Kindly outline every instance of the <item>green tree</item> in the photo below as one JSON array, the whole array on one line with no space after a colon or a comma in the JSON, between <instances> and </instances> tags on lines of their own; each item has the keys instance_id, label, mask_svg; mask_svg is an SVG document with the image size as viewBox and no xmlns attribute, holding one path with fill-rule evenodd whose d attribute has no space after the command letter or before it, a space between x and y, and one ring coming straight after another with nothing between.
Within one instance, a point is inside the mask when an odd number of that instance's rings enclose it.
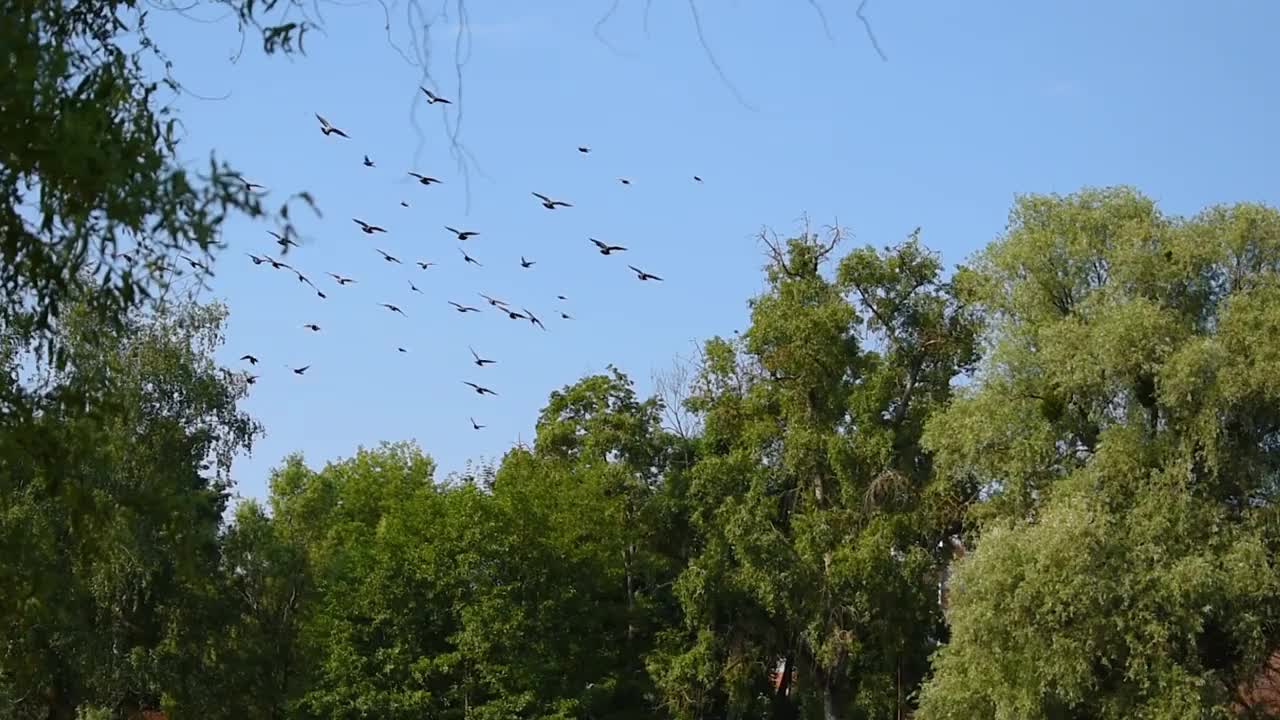
<instances>
[{"instance_id":1,"label":"green tree","mask_svg":"<svg viewBox=\"0 0 1280 720\"><path fill-rule=\"evenodd\" d=\"M1022 196L1014 207L1008 234L976 257L968 276L971 299L988 321L990 353L975 384L930 423L925 442L934 452L941 483L981 499L968 515L974 548L956 572L951 613L952 641L939 655L921 707L922 718L1209 718L1235 715L1245 687L1280 643L1280 577L1277 573L1276 497L1280 452L1280 212L1251 203L1211 208L1190 219L1167 218L1151 201L1129 188L1086 189L1072 196Z\"/></svg>"},{"instance_id":2,"label":"green tree","mask_svg":"<svg viewBox=\"0 0 1280 720\"><path fill-rule=\"evenodd\" d=\"M698 550L676 584L684 614L683 626L664 634L664 651L650 664L677 717L756 716L891 717L907 708L907 695L925 672L927 655L938 636L936 576L940 543L956 522L934 498L929 459L918 446L923 419L949 397L951 379L973 359L974 326L941 277L940 263L913 240L881 254L867 247L843 258L833 280L820 272L840 237L836 232L828 243L808 234L783 246L772 241L767 293L752 301L752 323L739 342L709 340L690 407L704 417L704 430L689 492ZM783 681L777 690L768 683L770 673L781 666Z\"/></svg>"},{"instance_id":3,"label":"green tree","mask_svg":"<svg viewBox=\"0 0 1280 720\"><path fill-rule=\"evenodd\" d=\"M244 379L216 366L211 355L220 341L225 308L190 305L165 308L159 316L128 315L122 328L108 330L88 305L70 307L57 330L71 360L67 370L39 367L35 384L46 389L46 401L22 421L26 431L0 433L0 589L0 632L5 650L0 657L0 685L14 716L64 719L92 706L118 712L166 703L201 708L208 699L198 683L206 661L200 650L215 630L219 530L228 495L231 457L248 448L260 427L236 407L247 391ZM86 386L95 387L97 401L76 405L56 399Z\"/></svg>"}]
</instances>

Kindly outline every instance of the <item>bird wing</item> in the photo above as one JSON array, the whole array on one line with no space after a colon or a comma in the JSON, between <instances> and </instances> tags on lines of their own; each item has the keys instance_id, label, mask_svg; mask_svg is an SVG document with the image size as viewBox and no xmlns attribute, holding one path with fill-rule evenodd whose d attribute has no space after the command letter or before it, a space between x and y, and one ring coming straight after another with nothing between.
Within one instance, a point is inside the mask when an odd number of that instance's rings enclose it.
<instances>
[{"instance_id":1,"label":"bird wing","mask_svg":"<svg viewBox=\"0 0 1280 720\"><path fill-rule=\"evenodd\" d=\"M628 248L622 246L618 246L614 245L616 246L609 246L609 250L626 251L627 249Z\"/></svg>"},{"instance_id":2,"label":"bird wing","mask_svg":"<svg viewBox=\"0 0 1280 720\"><path fill-rule=\"evenodd\" d=\"M628 265L628 267L638 274L643 275L644 273L643 271L639 269L634 266Z\"/></svg>"},{"instance_id":3,"label":"bird wing","mask_svg":"<svg viewBox=\"0 0 1280 720\"><path fill-rule=\"evenodd\" d=\"M589 238L590 241L595 244L598 248L604 249L608 247L606 244L600 241L593 238Z\"/></svg>"},{"instance_id":4,"label":"bird wing","mask_svg":"<svg viewBox=\"0 0 1280 720\"><path fill-rule=\"evenodd\" d=\"M324 127L330 127L330 123L322 116L318 113L315 113L315 116Z\"/></svg>"},{"instance_id":5,"label":"bird wing","mask_svg":"<svg viewBox=\"0 0 1280 720\"><path fill-rule=\"evenodd\" d=\"M550 198L542 194L537 192L534 192L531 194L547 203L553 202Z\"/></svg>"},{"instance_id":6,"label":"bird wing","mask_svg":"<svg viewBox=\"0 0 1280 720\"><path fill-rule=\"evenodd\" d=\"M444 226L446 230L447 230L457 235L463 234L461 232L454 228L449 226Z\"/></svg>"}]
</instances>

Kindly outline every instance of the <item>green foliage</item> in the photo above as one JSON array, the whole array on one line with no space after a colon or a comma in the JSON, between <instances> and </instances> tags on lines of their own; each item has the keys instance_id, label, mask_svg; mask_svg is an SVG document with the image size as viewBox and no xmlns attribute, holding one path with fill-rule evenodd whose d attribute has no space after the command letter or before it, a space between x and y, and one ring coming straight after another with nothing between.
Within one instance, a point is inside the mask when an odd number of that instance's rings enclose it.
<instances>
[{"instance_id":1,"label":"green foliage","mask_svg":"<svg viewBox=\"0 0 1280 720\"><path fill-rule=\"evenodd\" d=\"M1019 199L1008 235L979 255L971 271L973 300L990 322L992 350L977 384L931 422L926 438L943 482L986 497L971 513L978 547L956 575L951 644L940 653L921 717L1226 717L1240 687L1252 679L1280 643L1275 517L1280 353L1280 213L1254 204L1212 208L1189 220L1167 218L1137 192L1121 188Z\"/></svg>"}]
</instances>

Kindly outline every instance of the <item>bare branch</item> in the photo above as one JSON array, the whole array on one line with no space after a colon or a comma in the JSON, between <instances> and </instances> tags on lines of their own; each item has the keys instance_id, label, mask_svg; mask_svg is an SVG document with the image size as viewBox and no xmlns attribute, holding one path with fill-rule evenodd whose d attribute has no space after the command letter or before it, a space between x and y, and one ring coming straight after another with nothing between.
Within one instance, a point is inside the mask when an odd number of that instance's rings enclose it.
<instances>
[{"instance_id":1,"label":"bare branch","mask_svg":"<svg viewBox=\"0 0 1280 720\"><path fill-rule=\"evenodd\" d=\"M865 6L869 0L861 0L856 11L856 15L863 25L869 39L877 53L884 62L888 62L888 58L883 51L880 46L869 21L863 13Z\"/></svg>"},{"instance_id":2,"label":"bare branch","mask_svg":"<svg viewBox=\"0 0 1280 720\"><path fill-rule=\"evenodd\" d=\"M722 81L728 88L741 105L742 104L747 110L756 111L756 107L746 101L742 95L726 75L710 47L706 39L699 12L696 6L696 0L688 0L688 5L693 19L698 40L711 64Z\"/></svg>"}]
</instances>

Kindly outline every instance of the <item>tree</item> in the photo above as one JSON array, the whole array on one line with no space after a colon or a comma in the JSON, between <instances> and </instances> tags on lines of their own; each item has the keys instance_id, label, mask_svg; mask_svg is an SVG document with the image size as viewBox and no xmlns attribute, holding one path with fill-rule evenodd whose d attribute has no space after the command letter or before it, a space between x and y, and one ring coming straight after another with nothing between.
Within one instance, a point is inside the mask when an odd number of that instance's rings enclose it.
<instances>
[{"instance_id":1,"label":"tree","mask_svg":"<svg viewBox=\"0 0 1280 720\"><path fill-rule=\"evenodd\" d=\"M33 408L22 433L0 433L0 554L0 631L6 651L0 658L0 685L14 716L65 719L93 706L118 711L157 706L163 702L200 708L207 701L198 682L205 660L199 650L214 632L219 531L228 495L232 455L249 448L260 427L236 407L247 389L244 379L215 366L211 353L220 342L225 310L219 306L175 305L155 316L129 315L120 330L107 330L89 305L79 304L65 312L56 337L72 361L64 372L44 367L36 383L47 389L45 404ZM61 397L84 397L77 389L92 385L97 399L81 406L57 400Z\"/></svg>"},{"instance_id":2,"label":"tree","mask_svg":"<svg viewBox=\"0 0 1280 720\"><path fill-rule=\"evenodd\" d=\"M951 379L973 359L973 331L968 315L941 280L938 261L912 241L880 254L869 248L847 255L831 280L820 269L840 238L836 231L826 243L807 233L784 246L769 240L768 292L752 301L752 323L740 342L709 340L690 407L702 415L705 427L689 493L698 550L675 587L684 612L683 626L664 635L664 653L650 665L677 717L759 716L889 717L906 709L906 695L924 674L927 655L937 638L936 549L952 524L933 508L929 459L918 445L924 417L949 398ZM773 670L781 669L779 686L768 684Z\"/></svg>"},{"instance_id":3,"label":"tree","mask_svg":"<svg viewBox=\"0 0 1280 720\"><path fill-rule=\"evenodd\" d=\"M1277 500L1280 375L1280 212L1255 204L1213 207L1188 220L1164 216L1149 199L1128 188L1087 189L1071 196L1021 196L1012 212L1009 233L978 256L969 270L971 299L989 323L991 351L975 384L930 423L925 444L934 451L941 482L980 498L967 517L975 547L957 569L952 597L952 642L940 652L921 707L921 718L1229 717L1248 703L1236 690L1248 685L1280 643Z\"/></svg>"}]
</instances>

